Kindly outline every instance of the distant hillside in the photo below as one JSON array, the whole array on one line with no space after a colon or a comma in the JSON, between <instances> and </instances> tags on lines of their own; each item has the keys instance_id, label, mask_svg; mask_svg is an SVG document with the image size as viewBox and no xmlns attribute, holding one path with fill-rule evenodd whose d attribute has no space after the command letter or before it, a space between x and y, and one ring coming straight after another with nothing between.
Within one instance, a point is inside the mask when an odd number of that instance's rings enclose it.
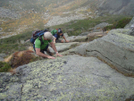
<instances>
[{"instance_id":1,"label":"distant hillside","mask_svg":"<svg viewBox=\"0 0 134 101\"><path fill-rule=\"evenodd\" d=\"M23 32L23 31L36 29L39 28L43 28L46 23L55 16L58 16L63 17L69 21L73 18L70 17L74 16L73 17L78 15L78 18L75 19L78 19L80 15L84 16L86 18L92 17L93 18L100 16L111 14L115 14L120 15L120 14L125 15L134 15L134 9L133 4L134 6L134 0L1 0L0 3L0 38L2 37L19 34Z\"/></svg>"},{"instance_id":2,"label":"distant hillside","mask_svg":"<svg viewBox=\"0 0 134 101\"><path fill-rule=\"evenodd\" d=\"M101 0L103 1L98 8L99 12L105 14L106 13L115 14L130 15L134 15L134 5L133 7L134 3L134 0Z\"/></svg>"},{"instance_id":3,"label":"distant hillside","mask_svg":"<svg viewBox=\"0 0 134 101\"><path fill-rule=\"evenodd\" d=\"M22 12L30 10L37 12L44 12L48 11L52 13L53 12L58 12L59 10L63 12L64 11L69 11L82 7L86 7L90 8L91 11L99 11L99 13L103 13L120 14L125 14L134 15L134 9L133 4L134 6L134 0L44 0L13 0L4 0L0 1L0 7L11 10L12 11L18 11Z\"/></svg>"}]
</instances>

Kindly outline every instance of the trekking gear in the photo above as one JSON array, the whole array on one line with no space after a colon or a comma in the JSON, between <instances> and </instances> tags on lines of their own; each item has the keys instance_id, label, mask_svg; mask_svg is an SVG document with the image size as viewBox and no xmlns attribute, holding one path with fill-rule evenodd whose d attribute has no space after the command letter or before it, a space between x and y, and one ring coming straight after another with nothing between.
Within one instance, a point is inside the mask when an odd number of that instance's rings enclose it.
<instances>
[{"instance_id":1,"label":"trekking gear","mask_svg":"<svg viewBox=\"0 0 134 101\"><path fill-rule=\"evenodd\" d=\"M42 30L37 30L32 32L32 36L30 40L30 41L33 45L35 41L39 36L39 40L41 41L41 46L43 43L42 38L42 34L43 36L45 31L46 32L49 30L45 29L44 31Z\"/></svg>"}]
</instances>

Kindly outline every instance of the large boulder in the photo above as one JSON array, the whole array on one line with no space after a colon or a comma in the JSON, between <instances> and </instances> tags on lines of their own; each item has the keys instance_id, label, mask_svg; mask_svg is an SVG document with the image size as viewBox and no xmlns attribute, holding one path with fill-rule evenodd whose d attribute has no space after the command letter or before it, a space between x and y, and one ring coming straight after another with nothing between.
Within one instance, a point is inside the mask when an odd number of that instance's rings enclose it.
<instances>
[{"instance_id":1,"label":"large boulder","mask_svg":"<svg viewBox=\"0 0 134 101\"><path fill-rule=\"evenodd\" d=\"M130 30L129 34L133 36L134 36L134 27L133 29L134 23L134 16L131 21L125 26L125 29L129 29Z\"/></svg>"},{"instance_id":2,"label":"large boulder","mask_svg":"<svg viewBox=\"0 0 134 101\"><path fill-rule=\"evenodd\" d=\"M71 56L60 57L53 60L48 59L46 60L37 61L17 68L16 71L19 74L15 75L11 76L11 75L7 73L7 74L0 73L0 100L5 101L10 100L21 101L44 101L42 100L51 101L99 101L125 101L125 99L129 98L133 98L134 90L134 78L129 77L125 77L125 76L119 73L101 61L94 57L84 57L76 55L69 55Z\"/></svg>"},{"instance_id":3,"label":"large boulder","mask_svg":"<svg viewBox=\"0 0 134 101\"><path fill-rule=\"evenodd\" d=\"M102 37L107 34L101 31L99 32L86 32L79 34L81 35L76 36L72 36L68 37L68 36L65 32L64 36L65 36L68 41L69 39L69 42L84 42L91 41L97 38Z\"/></svg>"},{"instance_id":4,"label":"large boulder","mask_svg":"<svg viewBox=\"0 0 134 101\"><path fill-rule=\"evenodd\" d=\"M0 61L4 61L4 59L6 56L6 54L4 53L0 53Z\"/></svg>"},{"instance_id":5,"label":"large boulder","mask_svg":"<svg viewBox=\"0 0 134 101\"><path fill-rule=\"evenodd\" d=\"M93 30L93 32L98 32L103 31L103 28L107 26L111 25L111 24L104 22L102 23L101 23L95 26Z\"/></svg>"},{"instance_id":6,"label":"large boulder","mask_svg":"<svg viewBox=\"0 0 134 101\"><path fill-rule=\"evenodd\" d=\"M131 25L134 24L134 16L131 21L125 26L125 29L131 29Z\"/></svg>"},{"instance_id":7,"label":"large boulder","mask_svg":"<svg viewBox=\"0 0 134 101\"><path fill-rule=\"evenodd\" d=\"M83 33L77 36L68 36L68 34L66 33L64 33L65 38L68 40L70 41L68 42L83 42L87 41L87 36L89 33L90 32L87 32ZM63 40L65 39L61 38L59 39L63 39Z\"/></svg>"},{"instance_id":8,"label":"large boulder","mask_svg":"<svg viewBox=\"0 0 134 101\"><path fill-rule=\"evenodd\" d=\"M90 33L87 35L88 41L91 41L98 38L102 37L106 35L106 33L102 32L94 32Z\"/></svg>"},{"instance_id":9,"label":"large boulder","mask_svg":"<svg viewBox=\"0 0 134 101\"><path fill-rule=\"evenodd\" d=\"M116 69L121 72L127 75L134 75L134 43L134 37L132 36L127 35L122 33L126 33L126 30L122 30L122 32L116 31L117 30L113 30L109 32L108 35L105 36L101 38L95 40L89 43L86 43L81 45L70 51L71 52L72 52L86 56L95 56L102 59L103 60L113 65L115 69Z\"/></svg>"},{"instance_id":10,"label":"large boulder","mask_svg":"<svg viewBox=\"0 0 134 101\"><path fill-rule=\"evenodd\" d=\"M79 43L80 42L71 42L67 43L56 43L55 45L58 52L63 52L68 50L73 47L77 46ZM55 53L53 49L51 48L53 47L49 47L50 51L54 53Z\"/></svg>"},{"instance_id":11,"label":"large boulder","mask_svg":"<svg viewBox=\"0 0 134 101\"><path fill-rule=\"evenodd\" d=\"M69 40L71 42L86 42L87 40L87 36L70 36L72 37L68 37L67 40Z\"/></svg>"}]
</instances>

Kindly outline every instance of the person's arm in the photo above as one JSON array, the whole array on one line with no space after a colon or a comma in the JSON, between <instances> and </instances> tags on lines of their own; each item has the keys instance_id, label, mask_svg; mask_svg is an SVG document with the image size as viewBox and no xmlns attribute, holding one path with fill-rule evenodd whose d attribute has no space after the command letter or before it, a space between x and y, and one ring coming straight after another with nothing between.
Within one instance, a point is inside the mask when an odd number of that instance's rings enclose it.
<instances>
[{"instance_id":1,"label":"person's arm","mask_svg":"<svg viewBox=\"0 0 134 101\"><path fill-rule=\"evenodd\" d=\"M52 41L50 44L53 49L56 53L56 56L61 56L59 57L63 56L59 54L56 48L54 43Z\"/></svg>"},{"instance_id":2,"label":"person's arm","mask_svg":"<svg viewBox=\"0 0 134 101\"><path fill-rule=\"evenodd\" d=\"M56 37L54 37L53 42L54 43L56 43Z\"/></svg>"},{"instance_id":3,"label":"person's arm","mask_svg":"<svg viewBox=\"0 0 134 101\"><path fill-rule=\"evenodd\" d=\"M36 52L37 55L51 59L55 59L56 58L42 53L41 51L40 53L40 48L35 48Z\"/></svg>"},{"instance_id":4,"label":"person's arm","mask_svg":"<svg viewBox=\"0 0 134 101\"><path fill-rule=\"evenodd\" d=\"M65 42L69 42L70 41L66 40L65 36L63 34L63 37L65 41Z\"/></svg>"}]
</instances>

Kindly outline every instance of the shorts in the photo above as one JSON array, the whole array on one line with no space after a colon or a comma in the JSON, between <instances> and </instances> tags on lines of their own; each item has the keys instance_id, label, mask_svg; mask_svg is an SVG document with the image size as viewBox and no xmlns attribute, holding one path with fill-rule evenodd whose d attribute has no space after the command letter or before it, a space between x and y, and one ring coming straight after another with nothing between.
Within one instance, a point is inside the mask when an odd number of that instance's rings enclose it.
<instances>
[{"instance_id":1,"label":"shorts","mask_svg":"<svg viewBox=\"0 0 134 101\"><path fill-rule=\"evenodd\" d=\"M48 44L45 48L45 49L40 50L40 52L44 53L44 51L47 51L49 45ZM34 43L33 46L35 52L36 52Z\"/></svg>"},{"instance_id":2,"label":"shorts","mask_svg":"<svg viewBox=\"0 0 134 101\"><path fill-rule=\"evenodd\" d=\"M39 51L43 53L45 52L43 51L47 51L49 45L48 45L45 47L46 48Z\"/></svg>"}]
</instances>

